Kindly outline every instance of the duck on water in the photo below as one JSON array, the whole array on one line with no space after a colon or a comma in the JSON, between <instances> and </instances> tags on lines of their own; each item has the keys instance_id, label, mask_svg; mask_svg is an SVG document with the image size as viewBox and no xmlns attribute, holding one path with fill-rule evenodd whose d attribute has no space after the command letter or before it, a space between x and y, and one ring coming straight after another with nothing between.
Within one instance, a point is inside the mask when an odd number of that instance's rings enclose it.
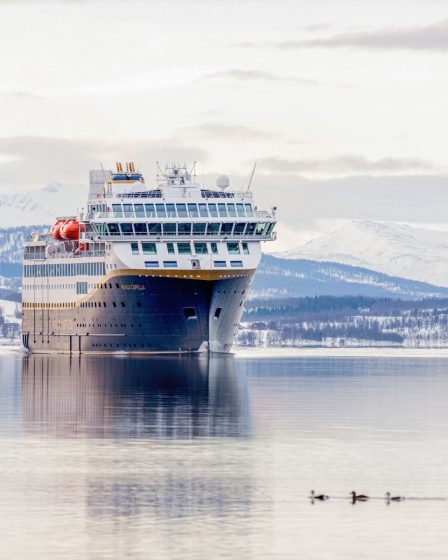
<instances>
[{"instance_id":1,"label":"duck on water","mask_svg":"<svg viewBox=\"0 0 448 560\"><path fill-rule=\"evenodd\" d=\"M352 499L352 503L354 504L359 501L363 501L362 502L369 500L369 496L362 494L358 494L354 491L351 492Z\"/></svg>"},{"instance_id":2,"label":"duck on water","mask_svg":"<svg viewBox=\"0 0 448 560\"><path fill-rule=\"evenodd\" d=\"M314 490L311 490L310 495L311 501L318 500L324 501L329 499L329 496L322 494L320 494L316 495Z\"/></svg>"}]
</instances>

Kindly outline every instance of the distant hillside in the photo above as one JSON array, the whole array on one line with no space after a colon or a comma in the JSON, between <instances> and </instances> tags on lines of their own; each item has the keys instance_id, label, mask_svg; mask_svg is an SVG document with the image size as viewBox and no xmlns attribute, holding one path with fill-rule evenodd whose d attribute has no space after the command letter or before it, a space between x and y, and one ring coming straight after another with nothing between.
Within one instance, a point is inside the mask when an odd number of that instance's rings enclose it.
<instances>
[{"instance_id":1,"label":"distant hillside","mask_svg":"<svg viewBox=\"0 0 448 560\"><path fill-rule=\"evenodd\" d=\"M298 347L309 346L339 347L350 346L362 347L373 346L389 346L443 348L448 347L448 299L425 299L417 301L406 301L401 299L375 298L360 296L335 297L331 296L316 296L301 298L284 298L251 300L247 303L238 335L239 345L256 346Z\"/></svg>"},{"instance_id":2,"label":"distant hillside","mask_svg":"<svg viewBox=\"0 0 448 560\"><path fill-rule=\"evenodd\" d=\"M251 297L299 297L319 295L331 295L340 296L355 295L375 297L390 297L408 299L418 299L428 297L448 297L448 288L434 286L430 284L399 278L376 272L365 268L345 265L332 262L319 262L301 259L294 260L264 255L252 286Z\"/></svg>"},{"instance_id":3,"label":"distant hillside","mask_svg":"<svg viewBox=\"0 0 448 560\"><path fill-rule=\"evenodd\" d=\"M346 224L338 230L315 239L302 246L275 256L297 260L302 259L325 262L332 262L365 268L397 277L448 287L448 232L437 231L388 222L354 221Z\"/></svg>"}]
</instances>

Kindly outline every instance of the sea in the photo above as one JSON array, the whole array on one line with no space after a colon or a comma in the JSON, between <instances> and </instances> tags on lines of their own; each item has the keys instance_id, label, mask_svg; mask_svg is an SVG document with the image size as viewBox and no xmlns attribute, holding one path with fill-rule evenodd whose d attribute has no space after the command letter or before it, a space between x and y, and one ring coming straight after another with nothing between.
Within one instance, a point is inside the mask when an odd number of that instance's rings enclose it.
<instances>
[{"instance_id":1,"label":"sea","mask_svg":"<svg viewBox=\"0 0 448 560\"><path fill-rule=\"evenodd\" d=\"M0 356L0 558L44 560L159 559L342 559L446 559L448 551L448 358L428 355L336 355L322 351L320 355L270 356L255 352L240 356L192 357L69 356L31 355L5 351ZM369 501L352 503L351 491L368 495ZM310 500L310 491L330 496L327 501ZM402 501L386 501L385 493L406 498Z\"/></svg>"}]
</instances>

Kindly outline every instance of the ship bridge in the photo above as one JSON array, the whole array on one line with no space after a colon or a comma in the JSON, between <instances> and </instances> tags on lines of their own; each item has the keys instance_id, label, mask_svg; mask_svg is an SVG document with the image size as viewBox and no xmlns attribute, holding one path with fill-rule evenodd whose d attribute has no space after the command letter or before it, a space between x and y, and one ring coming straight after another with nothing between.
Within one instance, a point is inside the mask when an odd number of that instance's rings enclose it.
<instances>
[{"instance_id":1,"label":"ship bridge","mask_svg":"<svg viewBox=\"0 0 448 560\"><path fill-rule=\"evenodd\" d=\"M84 224L80 239L97 240L109 239L114 240L146 237L150 238L167 239L176 238L189 239L196 237L216 240L229 239L241 239L258 241L275 239L274 229L276 221L274 207L271 212L260 211L254 206L252 192L248 191L226 191L230 181L224 175L218 179L218 189L208 189L192 181L192 176L185 167L179 167L172 165L159 174L157 178L157 188L143 190L144 181L132 182L132 173L128 183L117 183L121 186L117 190L114 181L115 175L105 181L102 196L97 195L89 200L88 211L80 214L80 221ZM135 170L132 163L128 169Z\"/></svg>"}]
</instances>

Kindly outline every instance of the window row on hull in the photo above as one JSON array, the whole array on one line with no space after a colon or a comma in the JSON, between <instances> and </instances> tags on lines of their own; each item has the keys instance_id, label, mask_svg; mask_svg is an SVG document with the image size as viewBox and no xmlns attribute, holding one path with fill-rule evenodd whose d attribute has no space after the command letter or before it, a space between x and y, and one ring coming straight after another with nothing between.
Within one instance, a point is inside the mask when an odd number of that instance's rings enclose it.
<instances>
[{"instance_id":1,"label":"window row on hull","mask_svg":"<svg viewBox=\"0 0 448 560\"><path fill-rule=\"evenodd\" d=\"M177 249L177 254L195 254L197 255L218 254L218 248L217 243L195 242L184 242L172 243L168 242L166 245L168 254L175 254ZM138 256L141 252L144 255L157 255L157 244L149 242L131 242L131 253ZM249 254L249 244L246 242L242 242L240 247L240 242L227 242L227 250L229 254Z\"/></svg>"},{"instance_id":2,"label":"window row on hull","mask_svg":"<svg viewBox=\"0 0 448 560\"><path fill-rule=\"evenodd\" d=\"M105 266L105 262L90 262L86 263L62 263L58 264L54 263L42 264L24 264L24 277L26 278L80 276L97 276L106 274Z\"/></svg>"},{"instance_id":3,"label":"window row on hull","mask_svg":"<svg viewBox=\"0 0 448 560\"><path fill-rule=\"evenodd\" d=\"M118 223L110 222L108 223L97 223L93 224L97 234L103 236L108 235L113 236L128 235L151 235L158 236L163 235L178 236L203 235L213 236L224 235L256 236L265 237L270 235L276 222L255 222L245 223L226 222L196 223L186 222L174 223L150 222Z\"/></svg>"},{"instance_id":4,"label":"window row on hull","mask_svg":"<svg viewBox=\"0 0 448 560\"><path fill-rule=\"evenodd\" d=\"M169 261L165 260L161 262L156 260L152 260L150 261L145 261L145 268L150 268L150 269L163 267L164 268L177 268L179 263L175 260L171 260ZM221 260L214 260L212 265L216 268L227 268L228 264L227 261ZM244 263L240 260L230 260L230 268L242 268Z\"/></svg>"}]
</instances>

